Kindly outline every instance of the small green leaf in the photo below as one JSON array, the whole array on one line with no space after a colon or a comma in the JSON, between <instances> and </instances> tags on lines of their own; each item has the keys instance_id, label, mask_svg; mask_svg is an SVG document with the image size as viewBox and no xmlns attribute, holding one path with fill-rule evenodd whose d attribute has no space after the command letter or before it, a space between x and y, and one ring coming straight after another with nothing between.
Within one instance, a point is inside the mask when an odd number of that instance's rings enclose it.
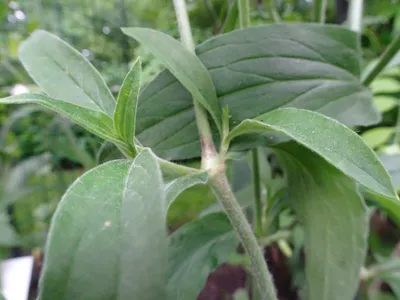
<instances>
[{"instance_id":1,"label":"small green leaf","mask_svg":"<svg viewBox=\"0 0 400 300\"><path fill-rule=\"evenodd\" d=\"M106 300L145 299L145 300L166 299L167 269L167 235L165 221L166 210L164 188L161 172L155 157L149 150L144 150L133 161L119 160L104 164L88 172L75 181L63 197L53 218L49 234L45 260L40 283L39 300L69 299Z\"/></svg>"},{"instance_id":2,"label":"small green leaf","mask_svg":"<svg viewBox=\"0 0 400 300\"><path fill-rule=\"evenodd\" d=\"M141 79L141 61L138 59L132 68L126 76L122 85L117 99L117 103L114 114L114 127L116 132L122 140L123 140L129 145L136 150L135 143L135 130L136 114L137 100L139 92Z\"/></svg>"},{"instance_id":3,"label":"small green leaf","mask_svg":"<svg viewBox=\"0 0 400 300\"><path fill-rule=\"evenodd\" d=\"M213 118L218 128L221 129L221 110L218 102L214 85L210 75L207 70L197 56L191 53L178 41L167 35L158 31L146 28L123 28L122 31L127 35L137 40L150 50L159 60L163 62L168 69L182 84L192 95L198 101L206 108Z\"/></svg>"},{"instance_id":4,"label":"small green leaf","mask_svg":"<svg viewBox=\"0 0 400 300\"><path fill-rule=\"evenodd\" d=\"M395 128L393 127L379 127L368 130L361 135L361 136L365 141L367 145L371 148L375 148L382 145L386 143L394 133Z\"/></svg>"},{"instance_id":5,"label":"small green leaf","mask_svg":"<svg viewBox=\"0 0 400 300\"><path fill-rule=\"evenodd\" d=\"M228 219L224 213L215 213L190 222L182 226L170 236L169 253L170 260L168 290L168 299L173 300L181 300L196 299L204 285L209 274L220 264L226 262L235 251L239 243L237 239L236 234L233 230Z\"/></svg>"},{"instance_id":6,"label":"small green leaf","mask_svg":"<svg viewBox=\"0 0 400 300\"><path fill-rule=\"evenodd\" d=\"M0 99L0 103L7 104L14 104L37 103L45 106L60 114L65 116L86 129L102 138L113 142L119 145L125 144L117 138L115 133L112 119L105 114L97 110L93 110L64 101L51 98L43 94L29 93L27 94L22 94Z\"/></svg>"},{"instance_id":7,"label":"small green leaf","mask_svg":"<svg viewBox=\"0 0 400 300\"><path fill-rule=\"evenodd\" d=\"M98 71L76 50L56 36L43 30L36 30L28 39L21 43L19 50L19 56L22 63L29 74L44 92L51 97L75 104L92 110L101 111L111 117L113 116L115 104L115 100Z\"/></svg>"},{"instance_id":8,"label":"small green leaf","mask_svg":"<svg viewBox=\"0 0 400 300\"><path fill-rule=\"evenodd\" d=\"M354 179L375 193L396 201L400 203L394 190L390 177L374 153L359 136L347 127L335 120L318 113L302 109L288 108L282 108L263 115L254 120L245 120L229 133L228 141L240 135L248 133L275 131L285 134L318 154L331 164L348 176Z\"/></svg>"},{"instance_id":9,"label":"small green leaf","mask_svg":"<svg viewBox=\"0 0 400 300\"><path fill-rule=\"evenodd\" d=\"M167 205L167 207L170 207L175 199L185 190L195 185L200 184L204 184L207 182L208 178L208 174L206 171L202 172L201 172L188 175L181 177L178 178L170 182L166 185Z\"/></svg>"},{"instance_id":10,"label":"small green leaf","mask_svg":"<svg viewBox=\"0 0 400 300\"><path fill-rule=\"evenodd\" d=\"M370 87L373 93L376 94L381 94L396 93L400 92L400 84L396 79L392 78L378 78L371 83Z\"/></svg>"},{"instance_id":11,"label":"small green leaf","mask_svg":"<svg viewBox=\"0 0 400 300\"><path fill-rule=\"evenodd\" d=\"M398 105L398 101L395 97L391 96L375 96L374 98L374 102L378 109L382 112L386 112L394 108Z\"/></svg>"},{"instance_id":12,"label":"small green leaf","mask_svg":"<svg viewBox=\"0 0 400 300\"><path fill-rule=\"evenodd\" d=\"M279 146L277 153L287 175L289 195L297 214L305 229L306 283L307 300L353 300L358 287L360 270L363 265L367 248L368 219L364 202L357 190L356 183L313 152L293 142Z\"/></svg>"}]
</instances>

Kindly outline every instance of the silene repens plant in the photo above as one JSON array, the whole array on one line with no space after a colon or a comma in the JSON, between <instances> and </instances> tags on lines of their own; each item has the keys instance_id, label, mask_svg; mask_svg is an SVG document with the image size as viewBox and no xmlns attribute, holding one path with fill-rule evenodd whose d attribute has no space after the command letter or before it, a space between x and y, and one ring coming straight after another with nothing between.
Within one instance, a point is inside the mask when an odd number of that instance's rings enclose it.
<instances>
[{"instance_id":1,"label":"silene repens plant","mask_svg":"<svg viewBox=\"0 0 400 300\"><path fill-rule=\"evenodd\" d=\"M70 119L94 134L114 144L127 158L107 162L85 173L72 184L61 200L52 221L45 252L45 260L40 282L38 300L77 299L93 300L158 299L185 300L196 299L211 272L219 265L241 255L237 251L239 244L244 250L241 261L251 277L253 299L278 300L272 277L262 252L264 246L276 240L289 252L293 252L288 239L297 234L289 228L302 227L305 235L296 239L305 252L304 279L300 287L303 300L353 300L363 276L370 273L363 267L367 249L368 223L368 207L375 206L383 210L400 226L400 202L387 172L375 154L351 128L376 124L381 118L374 105L368 86L400 48L400 38L395 39L377 63L361 78L361 52L357 33L343 26L323 25L326 1L315 1L315 24L277 24L249 27L249 4L247 0L238 0L240 29L219 35L194 47L184 0L174 0L181 42L159 31L146 28L122 28L123 32L143 45L167 68L145 87L141 86L141 63L139 57L125 78L116 100L97 70L77 51L56 36L41 30L36 31L20 46L19 55L25 68L43 92L24 94L1 99L0 103L18 104L39 103ZM168 210L180 193L197 184L208 185L219 202L169 235L165 220ZM284 176L273 176L267 158L271 154L276 160ZM201 168L188 167L184 162L201 158ZM244 179L244 169L253 171L252 181ZM289 225L283 225L282 214L290 217Z\"/></svg>"}]
</instances>

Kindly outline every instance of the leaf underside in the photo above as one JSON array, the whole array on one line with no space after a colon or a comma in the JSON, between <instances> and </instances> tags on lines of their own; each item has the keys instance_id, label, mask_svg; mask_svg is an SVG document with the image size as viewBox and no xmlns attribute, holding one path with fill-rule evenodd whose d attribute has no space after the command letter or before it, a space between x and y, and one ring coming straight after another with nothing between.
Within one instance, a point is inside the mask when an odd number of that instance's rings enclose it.
<instances>
[{"instance_id":1,"label":"leaf underside","mask_svg":"<svg viewBox=\"0 0 400 300\"><path fill-rule=\"evenodd\" d=\"M148 300L165 299L167 256L167 240L165 222L166 207L161 172L154 155L146 149L138 155L134 161L120 160L109 162L89 171L77 180L68 190L61 201L52 221L40 285L39 300L66 299L107 300L144 299Z\"/></svg>"},{"instance_id":2,"label":"leaf underside","mask_svg":"<svg viewBox=\"0 0 400 300\"><path fill-rule=\"evenodd\" d=\"M352 300L358 288L360 269L363 265L367 247L368 221L366 210L363 200L357 190L355 182L344 175L332 166L312 152L293 143L283 144L277 152L287 174L290 199L297 215L304 226L306 235L305 243L306 267L306 286L307 300Z\"/></svg>"},{"instance_id":3,"label":"leaf underside","mask_svg":"<svg viewBox=\"0 0 400 300\"><path fill-rule=\"evenodd\" d=\"M168 300L179 300L196 299L204 285L209 275L218 265L227 261L230 256L234 253L239 242L232 228L228 219L224 213L213 213L188 223L181 227L170 236L169 253L169 267Z\"/></svg>"}]
</instances>

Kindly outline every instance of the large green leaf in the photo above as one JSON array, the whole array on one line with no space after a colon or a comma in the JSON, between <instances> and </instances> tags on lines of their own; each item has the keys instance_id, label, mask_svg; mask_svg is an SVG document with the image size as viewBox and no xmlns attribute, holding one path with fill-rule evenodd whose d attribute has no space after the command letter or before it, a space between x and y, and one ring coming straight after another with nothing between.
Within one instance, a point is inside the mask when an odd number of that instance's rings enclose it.
<instances>
[{"instance_id":1,"label":"large green leaf","mask_svg":"<svg viewBox=\"0 0 400 300\"><path fill-rule=\"evenodd\" d=\"M357 190L355 182L340 172L316 154L305 148L292 143L282 145L278 153L279 158L287 174L290 198L295 211L305 228L306 282L307 300L353 300L358 287L360 270L363 264L367 248L368 219L364 202Z\"/></svg>"},{"instance_id":2,"label":"large green leaf","mask_svg":"<svg viewBox=\"0 0 400 300\"><path fill-rule=\"evenodd\" d=\"M168 299L175 300L179 300L196 299L204 285L209 274L220 264L227 261L231 255L235 252L238 242L236 235L232 228L228 219L224 213L214 213L188 223L183 226L173 233L170 237L169 253L170 261L168 289Z\"/></svg>"},{"instance_id":3,"label":"large green leaf","mask_svg":"<svg viewBox=\"0 0 400 300\"><path fill-rule=\"evenodd\" d=\"M254 120L245 120L230 132L228 139L232 139L240 135L248 133L262 133L270 131L275 131L285 134L318 154L331 164L348 176L354 179L375 193L396 201L400 203L395 192L390 178L387 172L379 160L374 153L359 136L350 129L337 121L316 112L301 109L291 108L282 108L263 115Z\"/></svg>"},{"instance_id":4,"label":"large green leaf","mask_svg":"<svg viewBox=\"0 0 400 300\"><path fill-rule=\"evenodd\" d=\"M214 86L210 75L207 70L198 58L183 46L183 44L169 36L161 32L147 28L123 28L122 31L127 35L137 40L150 50L159 60L163 62L168 69L183 85L191 93L193 97L203 105L212 116L218 128L220 128L221 122L221 113ZM153 111L149 112L151 117L154 117ZM173 94L168 96L174 98Z\"/></svg>"},{"instance_id":5,"label":"large green leaf","mask_svg":"<svg viewBox=\"0 0 400 300\"><path fill-rule=\"evenodd\" d=\"M125 78L118 95L116 108L114 114L114 127L117 134L129 145L133 148L135 148L135 130L136 116L137 100L139 92L140 87L141 75L141 61L137 60L134 65L130 71Z\"/></svg>"},{"instance_id":6,"label":"large green leaf","mask_svg":"<svg viewBox=\"0 0 400 300\"><path fill-rule=\"evenodd\" d=\"M114 129L113 121L109 116L98 110L93 110L64 101L56 99L54 99L42 94L31 93L27 93L0 99L0 103L9 104L16 104L35 103L43 105L62 115L67 117L89 131L104 139L111 141L120 146L124 146L124 142L117 138Z\"/></svg>"},{"instance_id":7,"label":"large green leaf","mask_svg":"<svg viewBox=\"0 0 400 300\"><path fill-rule=\"evenodd\" d=\"M90 109L104 112L111 117L113 116L115 101L110 91L102 78L96 69L81 54L59 38L43 30L36 30L28 39L21 43L19 51L19 57L25 68L41 89L51 97L65 101Z\"/></svg>"},{"instance_id":8,"label":"large green leaf","mask_svg":"<svg viewBox=\"0 0 400 300\"><path fill-rule=\"evenodd\" d=\"M52 221L41 280L39 296L39 300L68 299L105 300L145 299L150 300L166 298L167 270L167 235L165 224L166 205L162 177L156 158L149 150L144 150L133 161L119 160L104 164L88 172L78 179L68 190L61 201Z\"/></svg>"},{"instance_id":9,"label":"large green leaf","mask_svg":"<svg viewBox=\"0 0 400 300\"><path fill-rule=\"evenodd\" d=\"M315 110L350 125L368 125L376 122L381 118L373 104L371 93L359 83L360 69L360 55L356 34L342 27L312 24L278 24L237 30L211 39L198 46L196 50L198 56L211 74L221 106L228 105L232 126L248 118L253 118L280 107L289 106ZM197 132L191 96L170 72L164 71L142 92L138 106L137 131L138 138L144 145L152 147L162 157L173 159L180 159L200 156L200 145Z\"/></svg>"}]
</instances>

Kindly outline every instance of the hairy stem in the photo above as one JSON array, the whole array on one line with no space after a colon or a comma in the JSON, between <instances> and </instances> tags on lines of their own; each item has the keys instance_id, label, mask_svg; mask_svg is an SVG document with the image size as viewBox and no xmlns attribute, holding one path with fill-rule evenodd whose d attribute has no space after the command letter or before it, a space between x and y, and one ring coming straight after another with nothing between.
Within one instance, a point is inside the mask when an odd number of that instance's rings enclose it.
<instances>
[{"instance_id":1,"label":"hairy stem","mask_svg":"<svg viewBox=\"0 0 400 300\"><path fill-rule=\"evenodd\" d=\"M379 59L378 63L368 72L363 81L364 86L368 86L382 71L389 63L391 60L397 53L400 49L400 35L399 33L396 37L387 48L384 52Z\"/></svg>"},{"instance_id":2,"label":"hairy stem","mask_svg":"<svg viewBox=\"0 0 400 300\"><path fill-rule=\"evenodd\" d=\"M225 163L216 150L212 138L210 127L205 110L197 100L193 98L196 116L196 120L200 136L202 148L202 167L208 171L209 175L209 183L230 220L233 227L237 233L251 261L251 270L260 292L261 300L277 300L277 299L271 276L269 272L261 250L246 218L235 198L227 179L225 172ZM189 50L194 51L193 37L187 37L192 34L186 8L185 0L174 0L174 4L175 8L182 40Z\"/></svg>"},{"instance_id":3,"label":"hairy stem","mask_svg":"<svg viewBox=\"0 0 400 300\"><path fill-rule=\"evenodd\" d=\"M193 99L196 119L196 121L200 137L202 152L202 168L206 170L210 169L214 163L217 153L213 142L212 135L210 127L208 120L206 111L202 105L196 100L198 99ZM195 52L195 46L193 40L191 29L187 12L187 9L185 0L174 0L174 5L180 33L182 43L193 53Z\"/></svg>"},{"instance_id":4,"label":"hairy stem","mask_svg":"<svg viewBox=\"0 0 400 300\"><path fill-rule=\"evenodd\" d=\"M277 300L277 298L271 274L269 272L260 248L251 228L239 204L238 204L226 178L224 169L222 168L210 177L210 184L215 194L228 216L233 227L238 235L243 246L250 259L252 277L258 288L260 299L265 300Z\"/></svg>"},{"instance_id":5,"label":"hairy stem","mask_svg":"<svg viewBox=\"0 0 400 300\"><path fill-rule=\"evenodd\" d=\"M316 22L323 23L321 24L325 23L326 19L327 0L314 0L313 3L313 20Z\"/></svg>"},{"instance_id":6,"label":"hairy stem","mask_svg":"<svg viewBox=\"0 0 400 300\"><path fill-rule=\"evenodd\" d=\"M245 28L250 26L250 9L249 0L238 0L239 16L240 28Z\"/></svg>"},{"instance_id":7,"label":"hairy stem","mask_svg":"<svg viewBox=\"0 0 400 300\"><path fill-rule=\"evenodd\" d=\"M348 12L348 18L349 28L354 31L360 34L362 29L362 25L363 7L363 0L351 0Z\"/></svg>"},{"instance_id":8,"label":"hairy stem","mask_svg":"<svg viewBox=\"0 0 400 300\"><path fill-rule=\"evenodd\" d=\"M262 216L263 214L261 194L260 172L259 167L258 149L256 148L252 150L252 165L253 175L254 197L255 195L254 202L254 227L257 238L258 237L262 236L263 228Z\"/></svg>"},{"instance_id":9,"label":"hairy stem","mask_svg":"<svg viewBox=\"0 0 400 300\"><path fill-rule=\"evenodd\" d=\"M188 16L187 12L187 8L185 0L173 0L175 9L176 16L178 24L181 41L185 46L188 49L192 52L194 52L195 48L195 44L194 43L190 25Z\"/></svg>"}]
</instances>

